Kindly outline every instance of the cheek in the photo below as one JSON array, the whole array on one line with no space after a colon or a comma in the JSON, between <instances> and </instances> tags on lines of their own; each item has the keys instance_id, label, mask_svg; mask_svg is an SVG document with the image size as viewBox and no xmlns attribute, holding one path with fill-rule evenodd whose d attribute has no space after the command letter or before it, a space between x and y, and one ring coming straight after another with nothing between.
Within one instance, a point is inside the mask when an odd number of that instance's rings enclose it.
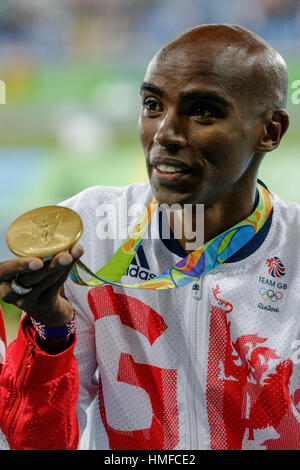
<instances>
[{"instance_id":1,"label":"cheek","mask_svg":"<svg viewBox=\"0 0 300 470\"><path fill-rule=\"evenodd\" d=\"M210 127L203 132L200 143L201 149L204 159L204 165L211 166L216 170L225 170L227 167L232 169L237 165L238 167L243 159L242 157L245 152L245 135L242 136L240 132L237 132L235 128L230 127L221 129Z\"/></svg>"},{"instance_id":2,"label":"cheek","mask_svg":"<svg viewBox=\"0 0 300 470\"><path fill-rule=\"evenodd\" d=\"M153 139L151 126L148 125L150 124L146 124L141 114L140 115L138 121L138 132L141 143L144 150L144 151L148 150L151 145L151 143Z\"/></svg>"},{"instance_id":3,"label":"cheek","mask_svg":"<svg viewBox=\"0 0 300 470\"><path fill-rule=\"evenodd\" d=\"M138 132L139 137L142 143L144 136L143 138L144 132L144 128L143 126L141 114L140 113L138 120L137 126Z\"/></svg>"}]
</instances>

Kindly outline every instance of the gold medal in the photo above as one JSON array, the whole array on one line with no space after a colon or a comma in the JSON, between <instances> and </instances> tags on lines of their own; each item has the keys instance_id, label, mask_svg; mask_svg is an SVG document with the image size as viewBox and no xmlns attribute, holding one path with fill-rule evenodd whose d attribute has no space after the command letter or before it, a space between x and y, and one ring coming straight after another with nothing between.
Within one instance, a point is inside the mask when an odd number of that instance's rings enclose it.
<instances>
[{"instance_id":1,"label":"gold medal","mask_svg":"<svg viewBox=\"0 0 300 470\"><path fill-rule=\"evenodd\" d=\"M59 206L46 206L29 211L14 221L9 228L6 236L8 247L15 255L23 257L38 257L46 260L51 258L60 251L68 251L80 238L83 231L83 227L81 219L79 215L71 209Z\"/></svg>"}]
</instances>

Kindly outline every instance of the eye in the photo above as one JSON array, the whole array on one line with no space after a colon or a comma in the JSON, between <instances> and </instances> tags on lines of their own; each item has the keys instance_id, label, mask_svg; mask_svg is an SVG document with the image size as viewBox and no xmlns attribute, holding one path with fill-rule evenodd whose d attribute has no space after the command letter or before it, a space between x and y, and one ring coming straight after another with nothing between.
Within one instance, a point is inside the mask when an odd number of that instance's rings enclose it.
<instances>
[{"instance_id":1,"label":"eye","mask_svg":"<svg viewBox=\"0 0 300 470\"><path fill-rule=\"evenodd\" d=\"M214 106L207 103L199 102L197 102L192 106L191 111L191 115L202 118L213 118L217 117L221 114L220 113Z\"/></svg>"},{"instance_id":2,"label":"eye","mask_svg":"<svg viewBox=\"0 0 300 470\"><path fill-rule=\"evenodd\" d=\"M162 110L162 106L160 102L153 98L152 98L148 97L150 98L145 98L143 101L143 105L146 110L150 112L161 112Z\"/></svg>"}]
</instances>

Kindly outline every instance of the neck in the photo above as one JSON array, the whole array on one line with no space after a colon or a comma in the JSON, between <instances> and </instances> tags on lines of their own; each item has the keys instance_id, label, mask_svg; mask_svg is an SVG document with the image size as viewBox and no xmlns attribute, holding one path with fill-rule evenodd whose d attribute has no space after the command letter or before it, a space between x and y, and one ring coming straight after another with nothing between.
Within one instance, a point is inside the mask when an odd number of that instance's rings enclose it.
<instances>
[{"instance_id":1,"label":"neck","mask_svg":"<svg viewBox=\"0 0 300 470\"><path fill-rule=\"evenodd\" d=\"M203 244L209 241L235 225L246 218L253 212L256 192L256 181L248 187L244 184L234 189L230 189L223 193L222 197L216 201L209 203L203 205L204 209L200 209L201 204L193 205L186 213L186 210L180 211L175 211L170 214L170 225L175 237L186 253L189 254ZM180 237L175 236L181 223L181 230ZM184 211L184 218L182 214Z\"/></svg>"}]
</instances>

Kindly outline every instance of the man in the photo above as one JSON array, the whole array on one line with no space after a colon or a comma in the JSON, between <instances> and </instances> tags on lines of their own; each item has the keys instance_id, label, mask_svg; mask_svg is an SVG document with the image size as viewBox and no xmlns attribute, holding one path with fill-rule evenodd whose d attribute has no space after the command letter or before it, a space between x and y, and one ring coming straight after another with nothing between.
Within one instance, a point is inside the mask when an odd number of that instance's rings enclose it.
<instances>
[{"instance_id":1,"label":"man","mask_svg":"<svg viewBox=\"0 0 300 470\"><path fill-rule=\"evenodd\" d=\"M53 440L46 448L76 448L77 438L73 405L77 398L76 373L73 360L74 334L59 338L47 336L48 327L60 329L73 320L73 308L78 318L76 355L80 384L77 414L81 438L80 448L105 449L300 449L299 401L300 397L300 367L294 359L295 347L300 337L298 315L300 305L299 282L299 252L300 210L296 204L284 202L257 182L258 169L264 155L277 147L288 127L289 120L286 106L288 77L282 57L260 38L241 27L226 25L203 25L186 32L160 50L150 62L141 88L142 104L138 131L145 154L150 184L135 184L125 188L89 188L63 204L80 213L85 230L82 240L85 252L78 245L69 253L59 253L46 266L38 259L20 259L0 264L3 299L28 311L9 356L17 371L29 343L34 351L28 363L35 371L25 373L25 387L8 364L4 377L14 391L18 382L24 398L28 421L22 424L17 413L8 419L11 396L7 393L7 408L1 423L12 447L29 447L27 434L31 428L31 438L39 432L43 420L60 430L61 442ZM153 213L150 224L153 233L135 246L134 235L117 251L125 238L100 240L95 222L98 208L107 203L118 213L122 202L126 198L129 209L136 202L148 207L143 223L138 223L131 234L146 229L154 195L160 205L192 205L193 228L197 222L195 207L204 204L204 247L194 252L185 231L176 239L178 220L176 211L170 211L171 238L165 240L161 235L167 219L164 208ZM117 252L109 286L79 280L78 270L67 280L68 273L80 257L93 272L111 264L110 259ZM137 250L131 266L124 264L120 283L116 272L133 245ZM43 408L27 409L33 390L43 396ZM40 439L36 446L48 445ZM46 360L50 371L47 376Z\"/></svg>"}]
</instances>

